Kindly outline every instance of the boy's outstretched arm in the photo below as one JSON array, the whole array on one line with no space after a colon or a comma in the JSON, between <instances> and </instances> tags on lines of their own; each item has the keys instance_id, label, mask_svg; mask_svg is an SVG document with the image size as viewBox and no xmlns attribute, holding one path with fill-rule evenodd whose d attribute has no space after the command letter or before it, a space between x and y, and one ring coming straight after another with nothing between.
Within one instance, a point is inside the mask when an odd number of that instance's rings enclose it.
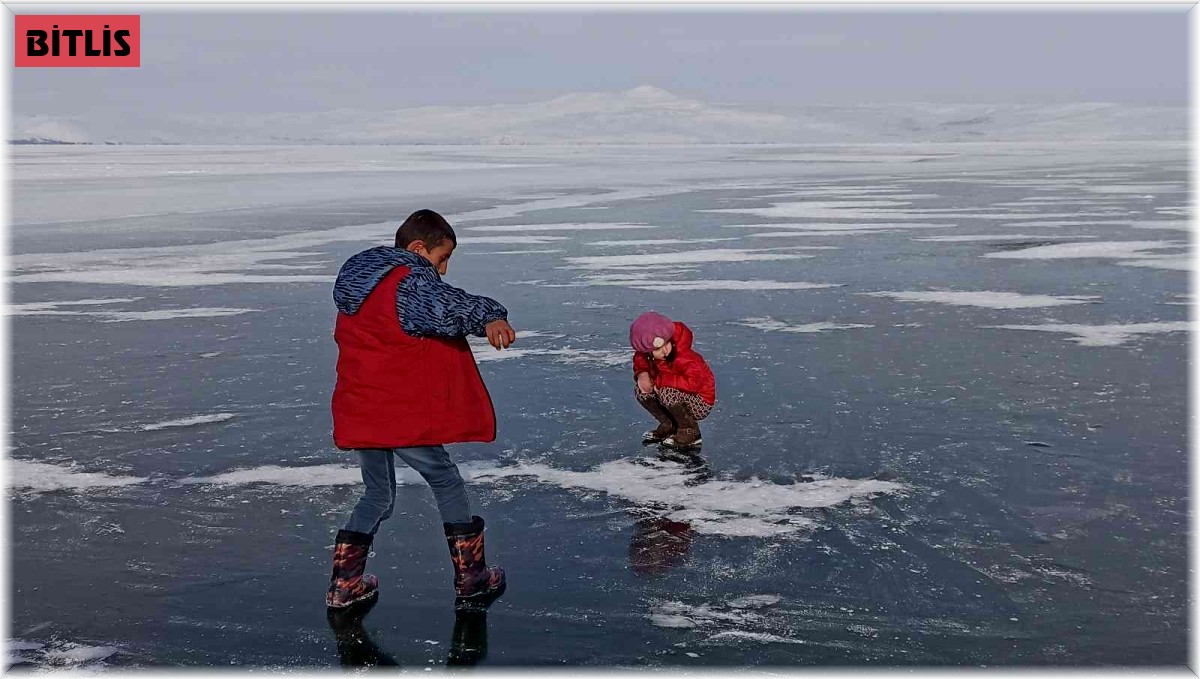
<instances>
[{"instance_id":1,"label":"boy's outstretched arm","mask_svg":"<svg viewBox=\"0 0 1200 679\"><path fill-rule=\"evenodd\" d=\"M516 336L507 323L507 309L492 298L471 294L442 281L434 269L416 268L401 282L396 303L402 329L411 336L459 337L472 336L488 337L490 343L499 348L512 343Z\"/></svg>"}]
</instances>

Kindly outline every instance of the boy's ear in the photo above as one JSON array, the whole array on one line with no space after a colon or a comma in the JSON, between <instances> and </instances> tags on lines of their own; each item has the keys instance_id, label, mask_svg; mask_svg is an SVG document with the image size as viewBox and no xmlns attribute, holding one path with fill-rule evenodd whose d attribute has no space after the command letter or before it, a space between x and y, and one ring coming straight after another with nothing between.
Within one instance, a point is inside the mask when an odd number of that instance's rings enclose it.
<instances>
[{"instance_id":1,"label":"boy's ear","mask_svg":"<svg viewBox=\"0 0 1200 679\"><path fill-rule=\"evenodd\" d=\"M417 239L409 243L405 248L407 251L419 254L421 250L422 251L426 249L424 244L421 240Z\"/></svg>"}]
</instances>

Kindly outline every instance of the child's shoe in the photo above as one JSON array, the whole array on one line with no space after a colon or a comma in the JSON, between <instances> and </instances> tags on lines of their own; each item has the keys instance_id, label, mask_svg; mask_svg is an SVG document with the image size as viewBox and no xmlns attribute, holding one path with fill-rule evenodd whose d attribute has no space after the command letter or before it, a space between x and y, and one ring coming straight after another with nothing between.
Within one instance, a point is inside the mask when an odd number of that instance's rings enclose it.
<instances>
[{"instance_id":1,"label":"child's shoe","mask_svg":"<svg viewBox=\"0 0 1200 679\"><path fill-rule=\"evenodd\" d=\"M669 412L656 398L637 398L638 402L659 422L658 428L646 432L643 436L643 443L649 444L663 441L675 433L677 427Z\"/></svg>"},{"instance_id":2,"label":"child's shoe","mask_svg":"<svg viewBox=\"0 0 1200 679\"><path fill-rule=\"evenodd\" d=\"M484 519L474 515L469 523L443 523L455 572L454 583L456 598L456 609L460 610L487 606L504 592L506 585L504 570L497 566L487 567L484 544Z\"/></svg>"},{"instance_id":3,"label":"child's shoe","mask_svg":"<svg viewBox=\"0 0 1200 679\"><path fill-rule=\"evenodd\" d=\"M686 449L700 446L702 442L701 435L698 424L686 403L680 402L673 405L667 409L670 414L677 424L676 432L662 441L662 445L679 449Z\"/></svg>"},{"instance_id":4,"label":"child's shoe","mask_svg":"<svg viewBox=\"0 0 1200 679\"><path fill-rule=\"evenodd\" d=\"M373 536L369 534L342 529L337 532L331 579L326 601L329 608L345 608L360 601L364 601L378 594L378 581L374 575L363 575Z\"/></svg>"}]
</instances>

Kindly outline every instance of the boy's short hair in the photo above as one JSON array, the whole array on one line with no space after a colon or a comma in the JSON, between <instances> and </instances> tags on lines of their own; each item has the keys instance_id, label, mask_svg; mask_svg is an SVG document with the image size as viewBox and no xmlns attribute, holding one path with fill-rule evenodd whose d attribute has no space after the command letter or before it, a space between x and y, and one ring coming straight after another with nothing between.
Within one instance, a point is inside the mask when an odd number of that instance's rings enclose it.
<instances>
[{"instance_id":1,"label":"boy's short hair","mask_svg":"<svg viewBox=\"0 0 1200 679\"><path fill-rule=\"evenodd\" d=\"M441 245L448 239L456 246L457 240L454 231L448 222L438 213L432 210L422 209L412 213L402 224L396 232L395 241L395 247L406 249L414 240L423 242L427 250L431 250Z\"/></svg>"}]
</instances>

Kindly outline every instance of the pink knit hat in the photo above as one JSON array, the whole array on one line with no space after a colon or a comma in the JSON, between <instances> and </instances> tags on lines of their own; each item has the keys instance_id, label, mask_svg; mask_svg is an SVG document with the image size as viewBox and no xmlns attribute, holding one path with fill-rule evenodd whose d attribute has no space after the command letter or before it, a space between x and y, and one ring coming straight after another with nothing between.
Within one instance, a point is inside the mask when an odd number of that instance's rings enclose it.
<instances>
[{"instance_id":1,"label":"pink knit hat","mask_svg":"<svg viewBox=\"0 0 1200 679\"><path fill-rule=\"evenodd\" d=\"M655 348L660 347L667 342L671 341L674 333L674 323L664 315L652 311L641 314L632 324L630 330L630 342L634 350L638 352L648 353L653 352Z\"/></svg>"}]
</instances>

